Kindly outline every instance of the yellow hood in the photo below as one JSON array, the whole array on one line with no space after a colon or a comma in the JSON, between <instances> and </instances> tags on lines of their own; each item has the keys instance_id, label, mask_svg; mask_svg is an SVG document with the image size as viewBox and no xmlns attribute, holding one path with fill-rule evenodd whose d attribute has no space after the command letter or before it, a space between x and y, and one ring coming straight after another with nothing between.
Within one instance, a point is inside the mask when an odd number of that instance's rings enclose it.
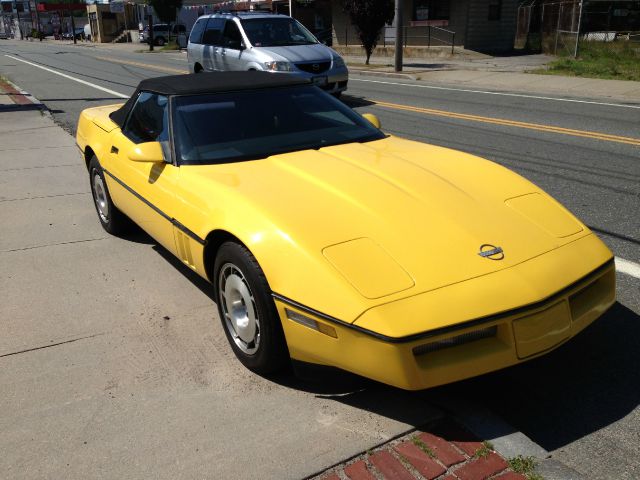
<instances>
[{"instance_id":1,"label":"yellow hood","mask_svg":"<svg viewBox=\"0 0 640 480\"><path fill-rule=\"evenodd\" d=\"M241 226L246 233L242 240L250 244L249 234L268 235L271 228L303 254L287 254L285 245L264 254L278 257L280 262L308 262L309 268L297 268L297 281L280 282L269 273L270 259L258 258L274 290L299 302L349 322L372 306L429 291L508 268L561 246L588 232L586 228L561 206L533 184L497 164L464 153L392 137L362 144L349 144L274 156L267 159L223 165L188 167L186 172L200 183L217 182L217 188L230 204L237 202L239 215L249 210L270 225ZM478 255L483 244L503 248L504 258L496 260ZM345 299L326 311L331 302L321 301L323 289L327 295ZM345 280L338 286L319 282L327 275ZM334 291L339 288L345 292L342 297Z\"/></svg>"}]
</instances>

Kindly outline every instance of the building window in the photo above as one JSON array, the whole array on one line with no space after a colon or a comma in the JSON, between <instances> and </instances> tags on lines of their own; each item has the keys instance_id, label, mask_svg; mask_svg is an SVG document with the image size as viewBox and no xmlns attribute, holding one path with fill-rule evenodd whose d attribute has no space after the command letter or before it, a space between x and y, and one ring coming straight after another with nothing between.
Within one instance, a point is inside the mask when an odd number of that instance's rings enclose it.
<instances>
[{"instance_id":1,"label":"building window","mask_svg":"<svg viewBox=\"0 0 640 480\"><path fill-rule=\"evenodd\" d=\"M502 2L501 0L490 0L488 8L488 20L492 21L496 21L501 19Z\"/></svg>"},{"instance_id":2,"label":"building window","mask_svg":"<svg viewBox=\"0 0 640 480\"><path fill-rule=\"evenodd\" d=\"M432 20L449 20L450 14L450 0L414 0L413 16L413 20L417 21Z\"/></svg>"}]
</instances>

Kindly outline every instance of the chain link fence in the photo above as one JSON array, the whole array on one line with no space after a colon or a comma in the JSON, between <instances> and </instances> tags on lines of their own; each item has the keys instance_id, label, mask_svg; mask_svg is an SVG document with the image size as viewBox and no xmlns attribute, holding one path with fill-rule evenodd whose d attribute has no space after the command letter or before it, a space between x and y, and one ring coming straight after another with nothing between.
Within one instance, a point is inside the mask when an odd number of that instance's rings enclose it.
<instances>
[{"instance_id":1,"label":"chain link fence","mask_svg":"<svg viewBox=\"0 0 640 480\"><path fill-rule=\"evenodd\" d=\"M582 42L601 42L615 49L619 48L615 43L619 41L640 41L640 1L585 1L576 0L554 1L525 0L518 9L517 29L515 47L535 51L540 51L557 55L577 55Z\"/></svg>"}]
</instances>

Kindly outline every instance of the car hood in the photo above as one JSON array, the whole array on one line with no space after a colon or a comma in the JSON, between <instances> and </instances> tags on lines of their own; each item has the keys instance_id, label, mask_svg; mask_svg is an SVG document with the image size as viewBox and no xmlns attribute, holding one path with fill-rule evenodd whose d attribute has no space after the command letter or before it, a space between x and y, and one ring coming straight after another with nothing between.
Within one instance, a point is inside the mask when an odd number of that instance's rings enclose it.
<instances>
[{"instance_id":1,"label":"car hood","mask_svg":"<svg viewBox=\"0 0 640 480\"><path fill-rule=\"evenodd\" d=\"M266 159L226 165L188 167L201 181L225 184L231 204L249 203L252 216L267 218L272 229L305 255L299 262L314 261L300 275L309 276L307 285L300 288L301 278L272 283L273 290L303 303L320 270L328 269L339 279L370 306L432 290L508 268L557 248L589 232L586 227L535 185L499 165L464 153L392 137L361 144L356 143L273 156ZM287 245L265 252L266 256L283 255L283 262L296 262L295 256L286 254ZM359 312L355 308L337 312L345 320ZM487 257L479 254L497 247L504 251ZM263 227L250 235L264 235Z\"/></svg>"},{"instance_id":2,"label":"car hood","mask_svg":"<svg viewBox=\"0 0 640 480\"><path fill-rule=\"evenodd\" d=\"M299 45L276 47L256 47L256 50L277 60L289 61L294 63L303 62L331 61L333 55L331 49L321 44L313 44L311 45Z\"/></svg>"}]
</instances>

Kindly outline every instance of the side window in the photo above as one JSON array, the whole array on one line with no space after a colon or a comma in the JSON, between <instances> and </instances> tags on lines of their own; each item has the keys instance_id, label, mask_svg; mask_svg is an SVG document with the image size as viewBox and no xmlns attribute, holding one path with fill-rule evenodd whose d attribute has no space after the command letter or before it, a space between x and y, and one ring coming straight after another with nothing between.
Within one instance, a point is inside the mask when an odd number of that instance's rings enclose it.
<instances>
[{"instance_id":1,"label":"side window","mask_svg":"<svg viewBox=\"0 0 640 480\"><path fill-rule=\"evenodd\" d=\"M142 92L139 96L122 130L123 134L136 144L153 141L157 141L161 142L166 153L169 137L169 130L168 101L167 97L147 92Z\"/></svg>"},{"instance_id":2,"label":"side window","mask_svg":"<svg viewBox=\"0 0 640 480\"><path fill-rule=\"evenodd\" d=\"M231 20L227 20L225 24L222 42L222 46L233 49L240 49L242 39L241 34L238 27L235 22Z\"/></svg>"},{"instance_id":3,"label":"side window","mask_svg":"<svg viewBox=\"0 0 640 480\"><path fill-rule=\"evenodd\" d=\"M203 31L202 43L209 45L220 45L222 37L222 30L224 26L225 20L220 18L209 18L204 33Z\"/></svg>"},{"instance_id":4,"label":"side window","mask_svg":"<svg viewBox=\"0 0 640 480\"><path fill-rule=\"evenodd\" d=\"M190 43L200 44L202 40L202 35L207 23L207 18L200 18L194 25L191 31L189 39Z\"/></svg>"}]
</instances>

